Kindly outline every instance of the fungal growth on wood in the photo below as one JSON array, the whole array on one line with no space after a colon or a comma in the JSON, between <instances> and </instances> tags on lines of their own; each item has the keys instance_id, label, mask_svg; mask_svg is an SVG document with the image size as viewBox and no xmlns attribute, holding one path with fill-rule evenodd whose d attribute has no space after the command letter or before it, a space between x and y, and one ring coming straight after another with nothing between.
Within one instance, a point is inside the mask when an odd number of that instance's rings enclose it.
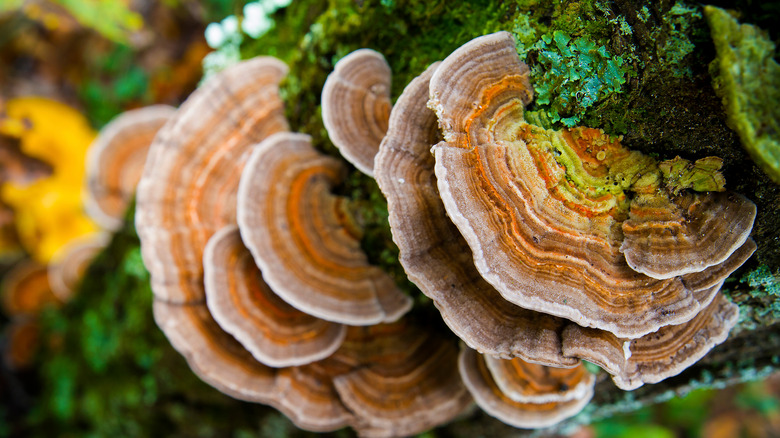
<instances>
[{"instance_id":1,"label":"fungal growth on wood","mask_svg":"<svg viewBox=\"0 0 780 438\"><path fill-rule=\"evenodd\" d=\"M363 173L373 177L374 160L380 144L387 130L387 123L392 105L390 101L391 69L380 53L370 49L361 49L351 53L336 63L334 71L327 77L322 94L322 111L323 123L331 140L345 158Z\"/></svg>"},{"instance_id":2,"label":"fungal growth on wood","mask_svg":"<svg viewBox=\"0 0 780 438\"><path fill-rule=\"evenodd\" d=\"M350 425L362 436L410 436L451 420L474 401L489 414L517 428L546 427L577 414L592 398L595 379L580 360L600 364L620 388L629 390L676 375L725 339L738 318L737 308L718 292L726 278L752 255L756 246L749 237L756 211L748 198L724 190L720 159L710 157L692 163L679 158L662 162L622 146L619 139L592 128L545 129L524 119L533 96L528 67L519 60L511 35L502 32L474 39L411 81L390 112L390 68L379 53L361 49L338 62L323 91L323 119L332 141L360 171L374 176L387 199L391 232L407 275L434 304L449 328L464 342L458 355L455 339L441 336L433 322L408 313L413 301L362 250L363 227L350 199L334 193L348 174L343 162L315 150L310 136L288 132L277 85L287 68L269 57L245 62L214 77L174 114L153 142L139 188L137 218L144 259L152 275L155 320L200 378L232 397L275 406L301 428L326 432Z\"/></svg>"},{"instance_id":3,"label":"fungal growth on wood","mask_svg":"<svg viewBox=\"0 0 780 438\"><path fill-rule=\"evenodd\" d=\"M654 159L624 148L618 141L595 129L579 128L551 131L524 122L523 110L531 95L526 67L518 60L513 40L507 32L478 38L458 49L443 62L431 80L429 106L436 110L446 141L435 146L437 184L447 212L472 249L477 270L508 301L525 308L566 318L582 326L603 329L623 338L637 338L653 332L666 325L688 322L705 306L679 276L685 271L655 279L633 269L623 253L632 254L633 241L628 236L638 207L664 217L675 202L661 189L663 178ZM756 212L749 200L741 202L744 208L722 205L722 201L743 199L731 193L722 199L709 194L690 195L704 200L700 217L723 216L718 220L735 227L722 244L706 237L701 247L691 244L689 253L695 252L705 261L691 268L697 272L722 262L746 240ZM663 252L667 245L661 242L643 246L642 250ZM688 214L696 214L690 203L679 207ZM697 228L680 230L679 235L696 234ZM675 247L685 250L684 239Z\"/></svg>"},{"instance_id":4,"label":"fungal growth on wood","mask_svg":"<svg viewBox=\"0 0 780 438\"><path fill-rule=\"evenodd\" d=\"M288 125L283 113L283 104L278 95L278 84L287 72L287 66L274 58L262 57L239 63L214 76L188 98L159 132L149 150L144 172L137 189L136 225L140 239L144 262L151 275L152 289L157 299L176 303L196 302L204 300L202 258L203 250L210 236L224 226L236 223L236 204L235 195L241 171L253 144L274 133L288 130Z\"/></svg>"},{"instance_id":5,"label":"fungal growth on wood","mask_svg":"<svg viewBox=\"0 0 780 438\"><path fill-rule=\"evenodd\" d=\"M251 251L266 281L281 298L302 311L326 320L353 325L367 325L396 320L411 308L411 299L398 289L391 277L379 268L368 263L367 257L360 247L361 230L349 211L346 199L332 194L331 190L346 174L342 162L318 153L311 145L309 136L301 134L280 133L257 145L242 176L238 194L238 220L243 240Z\"/></svg>"},{"instance_id":6,"label":"fungal growth on wood","mask_svg":"<svg viewBox=\"0 0 780 438\"><path fill-rule=\"evenodd\" d=\"M205 291L210 313L223 329L232 335L262 363L275 367L302 365L328 357L340 346L346 334L346 327L340 324L328 322L299 311L280 299L263 280L251 254L242 242L237 226L228 226L214 234L205 248L204 259Z\"/></svg>"},{"instance_id":7,"label":"fungal growth on wood","mask_svg":"<svg viewBox=\"0 0 780 438\"><path fill-rule=\"evenodd\" d=\"M148 150L156 134L174 113L175 108L165 105L155 105L122 113L103 128L88 150L85 170L87 178L85 208L90 217L105 229L114 230L121 226L124 214L134 193L142 174Z\"/></svg>"},{"instance_id":8,"label":"fungal growth on wood","mask_svg":"<svg viewBox=\"0 0 780 438\"><path fill-rule=\"evenodd\" d=\"M580 412L593 396L594 376L581 365L573 370L556 371L546 370L543 365L521 364L520 359L514 359L512 365L496 366L491 367L486 363L487 358L468 348L463 348L460 354L459 369L465 383L478 405L489 414L510 425L521 428L539 428L551 426ZM507 394L497 382L496 371L505 387L510 385L512 389L526 388ZM575 390L561 392L561 388L572 384Z\"/></svg>"}]
</instances>

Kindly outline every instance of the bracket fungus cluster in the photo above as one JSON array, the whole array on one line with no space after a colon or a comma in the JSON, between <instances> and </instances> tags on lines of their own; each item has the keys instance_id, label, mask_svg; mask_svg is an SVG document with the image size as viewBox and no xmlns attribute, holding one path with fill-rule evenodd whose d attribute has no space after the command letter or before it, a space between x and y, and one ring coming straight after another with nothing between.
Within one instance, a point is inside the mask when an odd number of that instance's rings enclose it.
<instances>
[{"instance_id":1,"label":"bracket fungus cluster","mask_svg":"<svg viewBox=\"0 0 780 438\"><path fill-rule=\"evenodd\" d=\"M374 174L388 202L393 238L400 250L400 260L410 278L435 303L449 327L471 347L486 355L558 367L572 367L582 358L601 365L621 389L631 389L678 374L724 340L736 322L737 308L717 293L726 277L751 256L756 245L749 237L755 215L755 205L737 193L724 192L717 159L703 159L692 165L679 158L662 163L620 145L620 140L595 129L579 127L555 132L527 123L523 114L533 95L527 68L518 58L511 35L503 32L472 40L410 83L396 102L375 163ZM489 412L514 425L505 415L486 408ZM468 363L479 363L468 353Z\"/></svg>"},{"instance_id":2,"label":"bracket fungus cluster","mask_svg":"<svg viewBox=\"0 0 780 438\"><path fill-rule=\"evenodd\" d=\"M474 401L488 413L516 427L545 427L578 413L592 397L595 378L581 363L582 358L602 366L620 388L631 389L678 374L724 340L737 320L737 308L717 293L727 276L751 256L756 246L749 237L756 206L739 194L724 192L719 160L710 158L691 163L679 158L662 162L623 147L619 140L593 128L545 129L525 121L524 112L533 97L527 66L520 61L510 34L502 32L474 39L410 82L393 107L390 102L390 69L382 55L365 48L343 58L327 80L322 98L324 123L334 144L360 171L374 177L388 201L390 227L408 277L434 302L444 321L464 343L459 356L456 345L408 314L413 302L361 249L362 227L350 201L333 193L348 171L341 161L317 152L307 135L290 133L277 87L287 68L274 58L259 58L240 63L210 78L163 126L151 145L138 192L136 222L155 297L154 312L157 323L200 378L232 397L275 406L302 428L323 431L350 426L366 437L416 434L455 417Z\"/></svg>"},{"instance_id":3,"label":"bracket fungus cluster","mask_svg":"<svg viewBox=\"0 0 780 438\"><path fill-rule=\"evenodd\" d=\"M212 77L175 112L152 142L138 191L136 219L145 264L151 273L155 321L198 376L211 385L234 398L276 406L301 428L323 432L351 425L361 436L398 436L418 433L453 418L472 402L457 372L457 344L424 328L422 321L404 315L411 307L412 299L400 291L389 275L369 263L360 246L361 226L350 211L349 201L330 192L347 171L339 161L314 151L307 135L289 133L277 87L287 68L273 58L258 58L240 63Z\"/></svg>"}]
</instances>

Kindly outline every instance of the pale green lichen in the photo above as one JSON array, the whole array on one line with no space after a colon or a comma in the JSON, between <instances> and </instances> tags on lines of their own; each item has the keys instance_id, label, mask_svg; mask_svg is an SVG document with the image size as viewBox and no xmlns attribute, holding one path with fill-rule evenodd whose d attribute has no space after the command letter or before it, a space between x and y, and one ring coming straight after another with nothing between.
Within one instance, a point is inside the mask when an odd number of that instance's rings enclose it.
<instances>
[{"instance_id":1,"label":"pale green lichen","mask_svg":"<svg viewBox=\"0 0 780 438\"><path fill-rule=\"evenodd\" d=\"M622 57L611 54L604 46L582 37L573 38L561 31L556 31L551 34L543 35L534 47L538 52L538 64L533 67L532 75L535 79L536 105L546 110L551 121L560 122L569 127L576 125L581 119L581 114L597 102L614 93L619 93L625 83L629 69Z\"/></svg>"},{"instance_id":2,"label":"pale green lichen","mask_svg":"<svg viewBox=\"0 0 780 438\"><path fill-rule=\"evenodd\" d=\"M682 2L676 2L663 18L663 22L666 29L657 29L654 33L655 37L659 37L663 33L667 36L659 42L657 49L660 64L672 71L672 75L679 78L684 76L691 77L692 73L690 67L681 67L684 58L693 52L695 46L691 39L695 21L703 19L700 10L695 7L689 6Z\"/></svg>"},{"instance_id":3,"label":"pale green lichen","mask_svg":"<svg viewBox=\"0 0 780 438\"><path fill-rule=\"evenodd\" d=\"M717 93L723 98L728 118L729 126L737 132L743 145L753 159L775 182L780 183L780 100L780 67L773 57L776 46L760 28L747 24L741 25L724 10L707 5L705 12L717 53L715 64L717 73L713 84Z\"/></svg>"}]
</instances>

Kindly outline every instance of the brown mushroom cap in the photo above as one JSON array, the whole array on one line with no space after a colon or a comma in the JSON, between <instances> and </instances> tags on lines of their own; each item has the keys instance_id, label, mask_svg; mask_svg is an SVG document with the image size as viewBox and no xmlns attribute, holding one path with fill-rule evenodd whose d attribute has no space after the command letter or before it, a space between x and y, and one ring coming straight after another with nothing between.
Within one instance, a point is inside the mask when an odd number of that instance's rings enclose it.
<instances>
[{"instance_id":1,"label":"brown mushroom cap","mask_svg":"<svg viewBox=\"0 0 780 438\"><path fill-rule=\"evenodd\" d=\"M619 141L593 128L577 128L554 131L527 124L523 118L524 105L531 99L527 67L519 61L511 35L503 32L472 40L447 58L431 79L429 107L436 109L446 142L434 146L439 191L448 214L473 250L475 264L482 276L498 290L505 299L519 306L569 319L580 325L602 329L624 338L637 338L670 324L680 324L694 317L703 306L679 276L658 281L631 269L620 250L623 237L621 223L628 218L631 196L669 199L661 187L662 176L653 159L623 148Z\"/></svg>"},{"instance_id":2,"label":"brown mushroom cap","mask_svg":"<svg viewBox=\"0 0 780 438\"><path fill-rule=\"evenodd\" d=\"M663 327L656 332L637 339L621 339L607 332L570 325L564 334L564 353L581 357L599 365L612 375L615 383L619 388L626 390L636 389L646 383L654 383L678 374L701 358L714 347L726 339L731 328L737 323L739 309L722 295L718 295L716 299L693 319L683 324Z\"/></svg>"},{"instance_id":3,"label":"brown mushroom cap","mask_svg":"<svg viewBox=\"0 0 780 438\"><path fill-rule=\"evenodd\" d=\"M334 379L335 387L344 403L360 419L356 428L362 436L385 437L405 436L419 433L451 420L471 404L471 397L462 382L456 369L457 353L456 346L405 320L391 324L385 324L369 327L351 327L340 353L360 364L354 370L340 375Z\"/></svg>"},{"instance_id":4,"label":"brown mushroom cap","mask_svg":"<svg viewBox=\"0 0 780 438\"><path fill-rule=\"evenodd\" d=\"M230 225L215 233L209 241L204 252L204 272L207 303L213 317L225 331L233 335L258 361L273 367L280 367L302 365L330 356L340 345L346 334L346 327L319 319L297 310L279 298L263 280L250 252L243 244L237 226Z\"/></svg>"},{"instance_id":5,"label":"brown mushroom cap","mask_svg":"<svg viewBox=\"0 0 780 438\"><path fill-rule=\"evenodd\" d=\"M487 355L483 355L483 359L497 387L509 398L519 403L538 403L564 402L578 399L589 398L588 393L592 394L596 376L589 372L582 363L572 368L556 368L527 362L518 358L507 360L494 357Z\"/></svg>"},{"instance_id":6,"label":"brown mushroom cap","mask_svg":"<svg viewBox=\"0 0 780 438\"><path fill-rule=\"evenodd\" d=\"M49 283L47 267L30 260L26 260L15 265L4 277L0 286L1 302L3 311L7 316L34 315L40 313L43 308L48 305L56 305L61 303L53 293Z\"/></svg>"},{"instance_id":7,"label":"brown mushroom cap","mask_svg":"<svg viewBox=\"0 0 780 438\"><path fill-rule=\"evenodd\" d=\"M69 300L78 286L84 274L96 255L108 244L110 237L107 233L95 233L70 242L56 253L48 267L48 279L52 292L60 301L65 302Z\"/></svg>"},{"instance_id":8,"label":"brown mushroom cap","mask_svg":"<svg viewBox=\"0 0 780 438\"><path fill-rule=\"evenodd\" d=\"M343 179L345 169L339 161L320 154L313 149L307 134L279 133L257 145L243 173L238 193L238 220L242 238L262 270L264 279L281 298L302 311L326 320L354 325L364 325L396 320L411 308L411 300L397 288L391 277L377 267L370 265L360 246L359 230L347 211L344 198L333 195L330 190Z\"/></svg>"},{"instance_id":9,"label":"brown mushroom cap","mask_svg":"<svg viewBox=\"0 0 780 438\"><path fill-rule=\"evenodd\" d=\"M471 347L481 352L502 357L521 357L526 360L549 365L566 366L576 365L577 359L563 357L560 351L561 342L559 334L567 321L562 319L520 308L504 300L496 290L480 276L474 265L470 248L447 216L438 192L434 170L434 160L429 149L441 139L435 113L427 108L428 84L439 63L433 65L408 85L397 101L390 117L388 132L381 144L375 163L375 178L388 201L389 219L394 240L400 251L400 261L409 277L436 305L449 327Z\"/></svg>"},{"instance_id":10,"label":"brown mushroom cap","mask_svg":"<svg viewBox=\"0 0 780 438\"><path fill-rule=\"evenodd\" d=\"M155 321L178 352L184 356L193 372L209 385L230 396L241 400L274 405L276 399L275 382L276 370L260 363L232 337L221 329L211 316L205 303L185 304L174 304L155 299L153 307Z\"/></svg>"},{"instance_id":11,"label":"brown mushroom cap","mask_svg":"<svg viewBox=\"0 0 780 438\"><path fill-rule=\"evenodd\" d=\"M187 304L174 304L154 299L154 317L159 327L163 330L175 349L184 356L192 370L204 381L221 392L240 400L268 404L280 410L301 428L316 431L331 431L352 423L353 417L339 400L332 383L333 376L350 369L329 359L316 365L278 369L269 367L255 360L251 354L213 320L205 303Z\"/></svg>"},{"instance_id":12,"label":"brown mushroom cap","mask_svg":"<svg viewBox=\"0 0 780 438\"><path fill-rule=\"evenodd\" d=\"M332 142L337 146L344 157L363 173L373 177L374 158L387 129L388 118L392 107L390 100L391 69L381 54L371 49L360 49L349 54L336 63L334 71L327 77L322 94L322 116L324 125Z\"/></svg>"},{"instance_id":13,"label":"brown mushroom cap","mask_svg":"<svg viewBox=\"0 0 780 438\"><path fill-rule=\"evenodd\" d=\"M277 380L277 407L300 428L313 431L332 431L350 425L354 426L358 421L340 399L333 382L334 377L351 369L350 364L344 364L340 355L336 353L333 357L303 366L279 369Z\"/></svg>"},{"instance_id":14,"label":"brown mushroom cap","mask_svg":"<svg viewBox=\"0 0 780 438\"><path fill-rule=\"evenodd\" d=\"M213 76L200 88L194 92L159 132L150 148L143 176L138 186L136 224L142 247L144 262L151 274L152 288L157 298L172 302L196 302L204 299L203 283L202 252L212 234L226 225L235 223L236 201L235 196L241 171L253 144L274 133L289 129L283 113L283 104L278 95L278 84L287 71L287 67L275 58L259 57L235 65Z\"/></svg>"},{"instance_id":15,"label":"brown mushroom cap","mask_svg":"<svg viewBox=\"0 0 780 438\"><path fill-rule=\"evenodd\" d=\"M88 149L85 170L87 180L85 202L85 208L90 217L103 227L110 230L118 229L123 221L123 216L140 180L148 150L157 132L174 114L176 108L166 105L155 105L128 111L119 115L103 128L98 136Z\"/></svg>"},{"instance_id":16,"label":"brown mushroom cap","mask_svg":"<svg viewBox=\"0 0 780 438\"><path fill-rule=\"evenodd\" d=\"M459 359L459 369L464 382L476 402L485 412L507 424L521 428L539 428L551 426L578 413L591 400L593 393L592 385L581 397L569 401L540 403L523 403L512 400L498 387L491 374L482 355L469 348L462 348Z\"/></svg>"},{"instance_id":17,"label":"brown mushroom cap","mask_svg":"<svg viewBox=\"0 0 780 438\"><path fill-rule=\"evenodd\" d=\"M702 271L683 275L682 280L689 289L693 290L697 300L703 305L708 305L714 296L708 299L701 293L717 286L718 290L725 279L751 257L757 247L755 243L752 239L748 238L737 250L732 253L730 257L721 263L707 268Z\"/></svg>"},{"instance_id":18,"label":"brown mushroom cap","mask_svg":"<svg viewBox=\"0 0 780 438\"><path fill-rule=\"evenodd\" d=\"M698 193L677 197L674 209L664 209L662 217L657 217L658 208L643 208L644 206L632 204L630 219L622 223L622 228L625 238L621 248L629 265L635 270L652 277L662 279L701 271L711 266L720 264L745 243L751 231L756 214L756 205L743 196L732 192L717 193Z\"/></svg>"}]
</instances>

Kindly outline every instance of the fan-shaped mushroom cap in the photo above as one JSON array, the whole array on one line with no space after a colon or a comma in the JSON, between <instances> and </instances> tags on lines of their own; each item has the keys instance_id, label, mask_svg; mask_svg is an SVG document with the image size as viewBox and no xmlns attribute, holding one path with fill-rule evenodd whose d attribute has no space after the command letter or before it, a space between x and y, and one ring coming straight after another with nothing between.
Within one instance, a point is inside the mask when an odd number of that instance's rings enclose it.
<instances>
[{"instance_id":1,"label":"fan-shaped mushroom cap","mask_svg":"<svg viewBox=\"0 0 780 438\"><path fill-rule=\"evenodd\" d=\"M359 230L347 211L344 198L333 195L329 190L343 179L345 169L339 161L320 154L312 148L309 137L303 134L279 133L257 145L242 175L238 197L238 220L242 238L262 270L264 279L281 298L302 311L326 320L354 325L364 325L396 320L411 307L411 300L397 288L391 277L377 267L370 265L360 247Z\"/></svg>"},{"instance_id":2,"label":"fan-shaped mushroom cap","mask_svg":"<svg viewBox=\"0 0 780 438\"><path fill-rule=\"evenodd\" d=\"M301 365L328 357L338 348L346 334L346 326L315 318L292 307L278 297L263 280L250 252L243 244L237 226L230 225L215 233L209 241L204 252L204 265L205 287L208 307L213 317L225 331L231 334L259 361L269 366L278 367Z\"/></svg>"},{"instance_id":3,"label":"fan-shaped mushroom cap","mask_svg":"<svg viewBox=\"0 0 780 438\"><path fill-rule=\"evenodd\" d=\"M351 369L350 364L344 364L340 355L336 353L333 357L317 362L302 366L280 369L277 378L277 407L300 428L313 431L332 431L350 425L355 425L357 420L340 399L333 382L334 377Z\"/></svg>"},{"instance_id":4,"label":"fan-shaped mushroom cap","mask_svg":"<svg viewBox=\"0 0 780 438\"><path fill-rule=\"evenodd\" d=\"M329 75L324 85L321 99L323 123L332 142L337 146L344 157L363 173L373 177L374 159L386 131L389 116L392 105L390 101L391 69L381 54L371 49L360 49L346 56L336 63L334 71Z\"/></svg>"},{"instance_id":5,"label":"fan-shaped mushroom cap","mask_svg":"<svg viewBox=\"0 0 780 438\"><path fill-rule=\"evenodd\" d=\"M151 274L153 291L158 299L174 302L196 302L204 299L202 260L203 249L213 233L226 225L235 223L236 205L235 195L241 171L253 144L274 133L289 129L283 114L283 104L278 95L278 84L287 71L287 67L275 58L260 57L237 64L213 76L199 89L194 92L159 132L150 149L137 195L136 224L141 241L144 262Z\"/></svg>"},{"instance_id":6,"label":"fan-shaped mushroom cap","mask_svg":"<svg viewBox=\"0 0 780 438\"><path fill-rule=\"evenodd\" d=\"M531 95L527 67L519 61L511 35L504 32L477 38L457 50L445 60L431 79L429 107L436 109L446 142L434 146L438 188L447 212L472 249L477 269L507 300L519 306L570 319L580 325L603 329L625 338L637 338L670 324L679 324L691 319L703 307L679 277L659 281L631 269L620 250L623 237L621 225L628 217L632 193L639 199L668 199L661 188L662 176L652 158L627 150L615 139L594 128L577 128L553 131L525 123L522 112Z\"/></svg>"},{"instance_id":7,"label":"fan-shaped mushroom cap","mask_svg":"<svg viewBox=\"0 0 780 438\"><path fill-rule=\"evenodd\" d=\"M463 411L471 402L471 397L462 382L456 369L457 347L450 342L439 338L405 320L396 323L365 327L351 327L340 353L361 365L352 371L340 375L334 379L335 387L344 403L358 417L359 423L355 426L362 436L385 437L406 436L422 432L450 420Z\"/></svg>"},{"instance_id":8,"label":"fan-shaped mushroom cap","mask_svg":"<svg viewBox=\"0 0 780 438\"><path fill-rule=\"evenodd\" d=\"M654 383L678 374L701 358L714 347L726 339L731 328L736 324L738 317L738 307L719 294L715 300L692 320L682 324L662 327L658 331L633 340L619 338L607 332L572 325L567 328L564 337L564 353L581 357L599 365L612 375L616 385L625 390L632 390L646 383Z\"/></svg>"},{"instance_id":9,"label":"fan-shaped mushroom cap","mask_svg":"<svg viewBox=\"0 0 780 438\"><path fill-rule=\"evenodd\" d=\"M398 99L390 117L389 128L376 158L375 175L380 188L388 200L389 219L394 240L400 251L400 261L410 279L435 303L449 327L471 347L481 352L502 357L520 357L534 362L560 366L574 366L577 359L563 357L560 351L561 341L559 335L567 321L562 319L520 308L504 300L496 290L480 276L474 265L471 251L466 242L447 216L438 192L434 172L434 160L429 149L441 139L435 113L427 108L428 83L439 63L433 65L409 84Z\"/></svg>"},{"instance_id":10,"label":"fan-shaped mushroom cap","mask_svg":"<svg viewBox=\"0 0 780 438\"><path fill-rule=\"evenodd\" d=\"M507 424L521 428L539 428L551 426L578 413L591 400L593 393L592 386L579 397L568 401L541 403L523 403L512 400L498 387L483 357L475 351L469 348L461 348L459 360L459 370L466 386L473 396L475 401L485 412Z\"/></svg>"},{"instance_id":11,"label":"fan-shaped mushroom cap","mask_svg":"<svg viewBox=\"0 0 780 438\"><path fill-rule=\"evenodd\" d=\"M65 302L71 298L82 277L96 255L108 244L110 237L107 233L95 233L75 240L59 250L52 258L52 262L48 266L48 279L52 292L60 301Z\"/></svg>"},{"instance_id":12,"label":"fan-shaped mushroom cap","mask_svg":"<svg viewBox=\"0 0 780 438\"><path fill-rule=\"evenodd\" d=\"M651 277L661 279L701 271L708 267L721 263L745 243L751 231L756 214L756 205L743 196L732 192L717 193L699 193L680 196L662 207L656 203L649 205L636 201L631 204L630 218L621 225L625 238L621 248L630 267Z\"/></svg>"},{"instance_id":13,"label":"fan-shaped mushroom cap","mask_svg":"<svg viewBox=\"0 0 780 438\"><path fill-rule=\"evenodd\" d=\"M86 166L85 170L87 179L85 203L85 208L90 217L103 227L112 230L119 228L123 221L123 217L142 174L148 150L157 132L175 112L175 108L165 105L155 105L128 111L121 114L104 127L87 151Z\"/></svg>"},{"instance_id":14,"label":"fan-shaped mushroom cap","mask_svg":"<svg viewBox=\"0 0 780 438\"><path fill-rule=\"evenodd\" d=\"M4 313L9 316L28 315L38 314L47 305L59 304L59 299L53 294L49 284L47 268L33 261L27 260L16 265L5 275L0 286L1 302Z\"/></svg>"},{"instance_id":15,"label":"fan-shaped mushroom cap","mask_svg":"<svg viewBox=\"0 0 780 438\"><path fill-rule=\"evenodd\" d=\"M683 275L682 279L684 283L689 289L693 290L697 300L703 305L709 305L714 294L708 299L704 294L708 292L711 288L717 287L716 291L720 289L720 286L727 277L738 268L747 261L757 248L755 242L749 238L738 249L731 254L728 259L717 265L711 266L701 271Z\"/></svg>"},{"instance_id":16,"label":"fan-shaped mushroom cap","mask_svg":"<svg viewBox=\"0 0 780 438\"><path fill-rule=\"evenodd\" d=\"M154 299L154 318L176 350L184 356L193 372L214 388L237 399L271 405L282 411L299 427L316 431L326 431L338 429L352 422L353 418L340 401L332 383L333 376L350 369L329 358L315 365L277 369L266 366L259 362L232 337L219 326L209 313L205 303L186 304L176 304Z\"/></svg>"},{"instance_id":17,"label":"fan-shaped mushroom cap","mask_svg":"<svg viewBox=\"0 0 780 438\"><path fill-rule=\"evenodd\" d=\"M596 376L587 371L582 363L572 368L556 368L527 362L518 358L507 360L494 357L487 355L483 355L483 359L497 387L509 398L519 403L538 403L564 402L578 399L589 398L588 393L592 394Z\"/></svg>"},{"instance_id":18,"label":"fan-shaped mushroom cap","mask_svg":"<svg viewBox=\"0 0 780 438\"><path fill-rule=\"evenodd\" d=\"M155 299L153 307L155 321L165 334L175 349L184 356L193 372L210 385L229 396L242 400L267 404L273 404L276 399L275 382L276 370L258 362L232 337L221 329L211 316L205 303L185 304L174 304Z\"/></svg>"}]
</instances>

